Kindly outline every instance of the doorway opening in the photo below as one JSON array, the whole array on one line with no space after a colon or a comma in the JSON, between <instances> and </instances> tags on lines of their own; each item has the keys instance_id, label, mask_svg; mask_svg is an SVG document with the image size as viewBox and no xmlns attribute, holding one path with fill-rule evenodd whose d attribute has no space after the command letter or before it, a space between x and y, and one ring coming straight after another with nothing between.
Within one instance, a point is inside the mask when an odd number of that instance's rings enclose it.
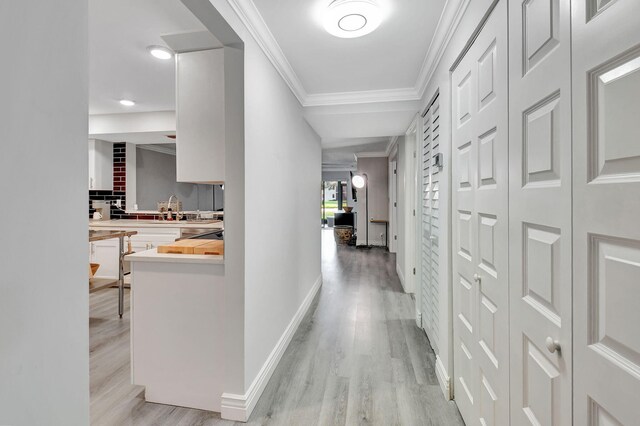
<instances>
[{"instance_id":1,"label":"doorway opening","mask_svg":"<svg viewBox=\"0 0 640 426\"><path fill-rule=\"evenodd\" d=\"M347 182L341 181L322 181L321 208L321 223L323 227L331 228L335 226L335 222L336 214L346 211L344 209L347 205Z\"/></svg>"}]
</instances>

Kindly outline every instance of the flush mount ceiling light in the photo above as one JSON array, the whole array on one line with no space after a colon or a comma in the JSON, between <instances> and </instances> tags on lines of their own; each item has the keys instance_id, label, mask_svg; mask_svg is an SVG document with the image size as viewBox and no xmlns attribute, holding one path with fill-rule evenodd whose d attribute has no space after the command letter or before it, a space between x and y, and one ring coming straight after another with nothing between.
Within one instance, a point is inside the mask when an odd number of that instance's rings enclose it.
<instances>
[{"instance_id":1,"label":"flush mount ceiling light","mask_svg":"<svg viewBox=\"0 0 640 426\"><path fill-rule=\"evenodd\" d=\"M131 100L125 99L123 99L119 101L120 104L124 106L130 107L135 105L135 102Z\"/></svg>"},{"instance_id":2,"label":"flush mount ceiling light","mask_svg":"<svg viewBox=\"0 0 640 426\"><path fill-rule=\"evenodd\" d=\"M149 46L147 49L151 55L158 59L167 60L172 58L173 56L173 52L169 49L165 47L161 46Z\"/></svg>"},{"instance_id":3,"label":"flush mount ceiling light","mask_svg":"<svg viewBox=\"0 0 640 426\"><path fill-rule=\"evenodd\" d=\"M324 20L324 26L325 30L336 37L347 38L353 38L363 36L372 32L379 26L382 20L382 11L377 1L371 0L334 0L328 7L325 13Z\"/></svg>"}]
</instances>

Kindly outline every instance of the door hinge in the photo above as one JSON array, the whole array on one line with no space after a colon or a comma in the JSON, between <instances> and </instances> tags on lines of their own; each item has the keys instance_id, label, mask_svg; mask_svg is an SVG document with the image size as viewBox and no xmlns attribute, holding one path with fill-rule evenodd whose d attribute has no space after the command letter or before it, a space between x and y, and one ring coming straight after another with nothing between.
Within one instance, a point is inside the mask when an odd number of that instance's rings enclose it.
<instances>
[{"instance_id":1,"label":"door hinge","mask_svg":"<svg viewBox=\"0 0 640 426\"><path fill-rule=\"evenodd\" d=\"M414 150L413 154L413 158L416 158L416 153Z\"/></svg>"},{"instance_id":2,"label":"door hinge","mask_svg":"<svg viewBox=\"0 0 640 426\"><path fill-rule=\"evenodd\" d=\"M414 208L413 212L413 216L416 216L416 211Z\"/></svg>"},{"instance_id":3,"label":"door hinge","mask_svg":"<svg viewBox=\"0 0 640 426\"><path fill-rule=\"evenodd\" d=\"M416 269L414 266L413 271L413 275L416 275Z\"/></svg>"},{"instance_id":4,"label":"door hinge","mask_svg":"<svg viewBox=\"0 0 640 426\"><path fill-rule=\"evenodd\" d=\"M393 171L394 174L397 174L397 170L395 168Z\"/></svg>"},{"instance_id":5,"label":"door hinge","mask_svg":"<svg viewBox=\"0 0 640 426\"><path fill-rule=\"evenodd\" d=\"M397 235L394 235L394 240L397 240Z\"/></svg>"},{"instance_id":6,"label":"door hinge","mask_svg":"<svg viewBox=\"0 0 640 426\"><path fill-rule=\"evenodd\" d=\"M397 202L395 202L393 203L394 207L397 207Z\"/></svg>"}]
</instances>

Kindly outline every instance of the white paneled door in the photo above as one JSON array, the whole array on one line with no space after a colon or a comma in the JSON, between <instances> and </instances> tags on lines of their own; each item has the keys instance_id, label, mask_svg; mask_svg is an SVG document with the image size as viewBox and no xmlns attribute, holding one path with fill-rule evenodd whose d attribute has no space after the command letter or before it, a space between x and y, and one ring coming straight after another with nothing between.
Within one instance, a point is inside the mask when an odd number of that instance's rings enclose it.
<instances>
[{"instance_id":1,"label":"white paneled door","mask_svg":"<svg viewBox=\"0 0 640 426\"><path fill-rule=\"evenodd\" d=\"M470 425L509 425L509 298L508 275L508 147L507 0L499 0L491 12L475 40L452 71L453 201L453 234L454 384L457 404L466 423Z\"/></svg>"},{"instance_id":2,"label":"white paneled door","mask_svg":"<svg viewBox=\"0 0 640 426\"><path fill-rule=\"evenodd\" d=\"M510 87L509 190L510 255L509 260L511 363L511 425L571 425L571 288L572 283L571 258L572 213L571 198L572 183L571 118L571 25L570 3L562 0L519 0L509 4L509 83Z\"/></svg>"},{"instance_id":3,"label":"white paneled door","mask_svg":"<svg viewBox=\"0 0 640 426\"><path fill-rule=\"evenodd\" d=\"M573 304L574 326L574 425L640 425L640 91L640 0L583 0L572 1L573 51L573 181L574 212L573 251L574 295Z\"/></svg>"}]
</instances>

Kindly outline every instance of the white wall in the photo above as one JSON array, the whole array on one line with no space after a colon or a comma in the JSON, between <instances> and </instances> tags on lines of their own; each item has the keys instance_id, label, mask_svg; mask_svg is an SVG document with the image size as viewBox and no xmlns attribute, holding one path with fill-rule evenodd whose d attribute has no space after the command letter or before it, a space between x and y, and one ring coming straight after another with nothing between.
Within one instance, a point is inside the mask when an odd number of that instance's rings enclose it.
<instances>
[{"instance_id":1,"label":"white wall","mask_svg":"<svg viewBox=\"0 0 640 426\"><path fill-rule=\"evenodd\" d=\"M450 230L440 235L440 292L441 298L439 302L440 321L439 328L443 331L440 336L438 359L438 367L448 377L453 377L452 330L452 320L451 257L453 240L451 234L451 138L451 104L450 69L493 0L456 0L446 5L449 11L456 10L458 4L468 3L465 13L451 39L429 82L423 98L421 112L426 108L427 104L438 90L440 90L440 142L445 164L440 185L441 198L440 202L441 214L440 219L443 230Z\"/></svg>"},{"instance_id":2,"label":"white wall","mask_svg":"<svg viewBox=\"0 0 640 426\"><path fill-rule=\"evenodd\" d=\"M189 211L202 210L200 211L214 210L213 199L214 188L219 188L219 185L196 184L177 182L176 177L176 155L144 149L139 146L131 145L136 151L136 166L135 170L136 182L136 200L139 210L156 210L158 201L167 201L171 194L175 194L181 203L183 210ZM222 200L218 199L222 194L218 191L216 195L216 204L222 204Z\"/></svg>"},{"instance_id":3,"label":"white wall","mask_svg":"<svg viewBox=\"0 0 640 426\"><path fill-rule=\"evenodd\" d=\"M225 336L225 392L238 401L245 393L257 389L260 379L269 379L259 374L304 301L321 278L319 202L321 175L321 154L320 139L302 117L302 107L226 0L209 0L244 43L244 143L226 144L225 209L225 277L225 303L228 308L224 318L228 321ZM208 16L210 24L221 25L214 13L210 14L199 0L182 0L199 17ZM224 41L227 35L214 31L216 37Z\"/></svg>"},{"instance_id":4,"label":"white wall","mask_svg":"<svg viewBox=\"0 0 640 426\"><path fill-rule=\"evenodd\" d=\"M302 107L257 45L248 42L245 46L246 134L245 145L246 185L246 272L245 291L246 328L245 332L246 356L246 386L250 385L313 285L320 277L320 245L319 198L321 178L321 150L319 138L302 117Z\"/></svg>"},{"instance_id":5,"label":"white wall","mask_svg":"<svg viewBox=\"0 0 640 426\"><path fill-rule=\"evenodd\" d=\"M368 218L366 215L366 195L367 191L363 188L358 190L357 195L357 204L358 209L357 222L357 245L366 244L366 231L367 223L371 218L376 219L388 220L389 207L388 182L388 157L379 157L369 158L366 157L357 159L357 174L366 173L368 178ZM385 238L379 236L386 233L385 224L369 223L369 244L383 246L385 242Z\"/></svg>"},{"instance_id":6,"label":"white wall","mask_svg":"<svg viewBox=\"0 0 640 426\"><path fill-rule=\"evenodd\" d=\"M88 99L88 57L87 2L82 0L61 2L33 0L0 2L0 37L3 41L3 65L0 69L2 152L0 156L0 191L4 201L0 224L3 245L0 252L0 424L21 425L87 425L89 421L89 344L88 340L87 235L88 148L87 139ZM15 204L20 204L20 212L13 209ZM55 210L66 214L51 214Z\"/></svg>"},{"instance_id":7,"label":"white wall","mask_svg":"<svg viewBox=\"0 0 640 426\"><path fill-rule=\"evenodd\" d=\"M175 111L156 111L152 112L110 114L97 114L89 116L89 135L99 139L101 135L117 134L154 133L158 133L162 134L161 140L166 140L165 134L176 131L176 116Z\"/></svg>"}]
</instances>

